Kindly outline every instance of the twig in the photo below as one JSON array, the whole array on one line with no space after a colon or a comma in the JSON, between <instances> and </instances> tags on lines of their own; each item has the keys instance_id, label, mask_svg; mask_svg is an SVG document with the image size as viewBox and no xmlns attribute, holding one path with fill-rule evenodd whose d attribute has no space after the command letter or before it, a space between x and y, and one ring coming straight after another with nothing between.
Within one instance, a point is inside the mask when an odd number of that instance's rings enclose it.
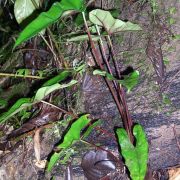
<instances>
[{"instance_id":1,"label":"twig","mask_svg":"<svg viewBox=\"0 0 180 180\"><path fill-rule=\"evenodd\" d=\"M65 110L57 106L43 100L40 101L43 103L49 105L61 111L62 112L71 116L73 116L73 118L77 118L79 116L77 116L71 112Z\"/></svg>"},{"instance_id":2,"label":"twig","mask_svg":"<svg viewBox=\"0 0 180 180\"><path fill-rule=\"evenodd\" d=\"M17 78L15 77L26 78L39 79L45 79L45 77L36 76L30 75L19 75L8 73L0 73L0 77L1 76L13 77Z\"/></svg>"}]
</instances>

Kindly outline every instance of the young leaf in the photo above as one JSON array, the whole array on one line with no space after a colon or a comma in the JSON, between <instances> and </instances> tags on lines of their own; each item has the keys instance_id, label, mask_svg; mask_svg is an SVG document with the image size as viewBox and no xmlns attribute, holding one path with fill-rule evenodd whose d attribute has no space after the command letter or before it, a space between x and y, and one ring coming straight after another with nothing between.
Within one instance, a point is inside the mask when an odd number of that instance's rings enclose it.
<instances>
[{"instance_id":1,"label":"young leaf","mask_svg":"<svg viewBox=\"0 0 180 180\"><path fill-rule=\"evenodd\" d=\"M27 107L32 105L31 99L29 98L22 98L18 100L17 101L7 112L6 112L0 115L0 123L2 123L7 120L7 119L11 117L15 114L19 112L23 109Z\"/></svg>"},{"instance_id":2,"label":"young leaf","mask_svg":"<svg viewBox=\"0 0 180 180\"><path fill-rule=\"evenodd\" d=\"M80 135L81 131L90 121L90 120L87 116L89 115L84 115L82 116L73 123L68 131L65 135L62 143L57 146L57 148L62 149L62 150L65 149L69 148L75 141L80 140ZM56 152L52 155L48 164L47 170L50 171L51 171L52 168L58 160L60 156L62 151L58 153Z\"/></svg>"},{"instance_id":3,"label":"young leaf","mask_svg":"<svg viewBox=\"0 0 180 180\"><path fill-rule=\"evenodd\" d=\"M17 21L19 24L33 13L36 8L32 1L33 0L16 0L14 6L14 11L15 17ZM35 0L37 6L39 6L40 2L40 0Z\"/></svg>"},{"instance_id":4,"label":"young leaf","mask_svg":"<svg viewBox=\"0 0 180 180\"><path fill-rule=\"evenodd\" d=\"M148 157L148 144L145 133L143 129L140 125L135 125L133 131L133 133L136 139L136 143L134 148L133 144L130 141L126 131L122 128L117 129L116 132L118 136L118 140L121 148L121 153L124 158L125 158L125 163L128 168L130 172L130 175L133 180L144 180L145 174L146 176Z\"/></svg>"},{"instance_id":5,"label":"young leaf","mask_svg":"<svg viewBox=\"0 0 180 180\"><path fill-rule=\"evenodd\" d=\"M89 17L90 21L96 25L103 26L109 34L110 34L122 31L138 31L143 29L138 25L130 22L125 22L121 20L117 19L114 19L110 12L109 11L105 11L100 9L95 9L89 13Z\"/></svg>"},{"instance_id":6,"label":"young leaf","mask_svg":"<svg viewBox=\"0 0 180 180\"><path fill-rule=\"evenodd\" d=\"M89 126L85 133L83 134L83 138L84 138L88 137L90 133L91 133L94 128L95 127L101 124L101 121L99 120L93 123L93 124Z\"/></svg>"}]
</instances>

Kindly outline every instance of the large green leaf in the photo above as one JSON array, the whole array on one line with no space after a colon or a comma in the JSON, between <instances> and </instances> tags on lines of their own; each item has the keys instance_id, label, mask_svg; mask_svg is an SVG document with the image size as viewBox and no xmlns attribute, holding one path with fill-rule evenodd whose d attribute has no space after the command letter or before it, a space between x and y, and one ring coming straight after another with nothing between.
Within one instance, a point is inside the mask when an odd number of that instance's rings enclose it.
<instances>
[{"instance_id":1,"label":"large green leaf","mask_svg":"<svg viewBox=\"0 0 180 180\"><path fill-rule=\"evenodd\" d=\"M64 12L68 10L76 10L78 11L83 10L84 6L84 0L63 0L60 2L55 2L47 12L44 12L42 13L34 20L21 32L19 37L18 38L15 43L14 48L23 42L34 36L42 30L44 29L61 17L63 13Z\"/></svg>"},{"instance_id":2,"label":"large green leaf","mask_svg":"<svg viewBox=\"0 0 180 180\"><path fill-rule=\"evenodd\" d=\"M125 160L125 163L128 168L130 172L130 175L133 180L144 180L145 174L146 176L148 157L148 144L145 133L143 129L140 125L135 125L133 131L133 133L136 139L136 143L134 147L130 141L127 132L122 128L117 129L116 132L118 136L118 140L121 148L121 153Z\"/></svg>"},{"instance_id":3,"label":"large green leaf","mask_svg":"<svg viewBox=\"0 0 180 180\"><path fill-rule=\"evenodd\" d=\"M114 80L118 82L118 83L123 85L123 86L127 88L128 92L129 93L133 87L134 87L138 84L139 76L139 71L135 71L131 73L128 75L123 76L124 78L123 80L119 80L114 77L114 76L110 74L105 71L103 71L98 69L93 71L93 75L98 75L106 77L109 80Z\"/></svg>"},{"instance_id":4,"label":"large green leaf","mask_svg":"<svg viewBox=\"0 0 180 180\"><path fill-rule=\"evenodd\" d=\"M17 100L15 104L6 112L0 115L0 123L3 123L4 122L15 114L19 112L23 109L33 104L32 103L32 102L30 98L22 98L18 100Z\"/></svg>"},{"instance_id":5,"label":"large green leaf","mask_svg":"<svg viewBox=\"0 0 180 180\"><path fill-rule=\"evenodd\" d=\"M64 12L60 5L61 4L57 2L53 4L50 9L46 12L41 13L39 16L28 25L25 28L20 34L18 38L15 43L14 48L23 42L34 36L42 30L47 27L58 19L62 14Z\"/></svg>"},{"instance_id":6,"label":"large green leaf","mask_svg":"<svg viewBox=\"0 0 180 180\"><path fill-rule=\"evenodd\" d=\"M16 0L14 6L14 11L15 17L17 21L19 24L28 17L36 10L36 6L33 4L32 0ZM34 0L37 6L39 6L40 2L40 0Z\"/></svg>"},{"instance_id":7,"label":"large green leaf","mask_svg":"<svg viewBox=\"0 0 180 180\"><path fill-rule=\"evenodd\" d=\"M34 100L34 102L38 101L38 102L42 100L45 97L54 91L60 89L68 87L73 85L77 83L77 81L75 80L71 80L69 83L65 84L61 84L57 83L50 86L46 86L39 89L36 94Z\"/></svg>"},{"instance_id":8,"label":"large green leaf","mask_svg":"<svg viewBox=\"0 0 180 180\"><path fill-rule=\"evenodd\" d=\"M95 9L89 13L89 17L90 21L96 25L103 26L109 34L110 34L122 31L133 31L142 30L140 26L136 24L129 22L125 22L121 20L117 19L114 19L110 12L108 11L103 10L99 9Z\"/></svg>"},{"instance_id":9,"label":"large green leaf","mask_svg":"<svg viewBox=\"0 0 180 180\"><path fill-rule=\"evenodd\" d=\"M80 140L80 137L81 131L90 121L90 120L87 116L89 115L83 115L73 123L68 131L65 135L63 140L62 143L61 143L56 147L61 150L62 150L62 151L57 153L56 151L53 155L52 155L48 164L47 170L50 171L51 171L51 170L55 164L59 159L62 153L62 152L63 150L68 148L76 141Z\"/></svg>"}]
</instances>

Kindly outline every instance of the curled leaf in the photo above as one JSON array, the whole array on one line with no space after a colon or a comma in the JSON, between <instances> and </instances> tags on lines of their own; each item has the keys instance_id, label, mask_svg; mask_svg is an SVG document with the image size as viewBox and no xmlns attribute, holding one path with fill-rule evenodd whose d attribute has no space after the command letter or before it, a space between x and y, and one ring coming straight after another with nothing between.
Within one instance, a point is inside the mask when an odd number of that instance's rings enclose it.
<instances>
[{"instance_id":1,"label":"curled leaf","mask_svg":"<svg viewBox=\"0 0 180 180\"><path fill-rule=\"evenodd\" d=\"M116 169L116 162L115 158L111 154L106 151L99 150L97 151L90 151L85 154L82 160L82 161L81 165L85 174L85 175L88 179L89 180L95 180L100 179L104 176L111 172L112 171Z\"/></svg>"}]
</instances>

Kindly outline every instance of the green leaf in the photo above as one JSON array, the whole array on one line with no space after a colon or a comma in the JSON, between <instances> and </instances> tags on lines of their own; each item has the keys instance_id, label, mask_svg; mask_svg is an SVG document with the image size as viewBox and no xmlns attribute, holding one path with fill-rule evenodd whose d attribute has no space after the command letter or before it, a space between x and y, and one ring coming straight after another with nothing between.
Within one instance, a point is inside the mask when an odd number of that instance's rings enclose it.
<instances>
[{"instance_id":1,"label":"green leaf","mask_svg":"<svg viewBox=\"0 0 180 180\"><path fill-rule=\"evenodd\" d=\"M127 88L128 92L129 93L132 89L134 87L138 84L139 76L139 71L135 71L130 74L126 76L125 75L123 80L119 80L114 77L110 74L105 71L103 71L96 69L98 70L94 70L93 73L93 75L100 75L105 77L109 80L114 80L118 82L120 84L121 84Z\"/></svg>"},{"instance_id":2,"label":"green leaf","mask_svg":"<svg viewBox=\"0 0 180 180\"><path fill-rule=\"evenodd\" d=\"M180 34L177 34L173 36L173 39L176 40L180 40Z\"/></svg>"},{"instance_id":3,"label":"green leaf","mask_svg":"<svg viewBox=\"0 0 180 180\"><path fill-rule=\"evenodd\" d=\"M29 69L18 69L16 72L15 77L17 75L21 75L25 77L28 75L32 74L31 73Z\"/></svg>"},{"instance_id":4,"label":"green leaf","mask_svg":"<svg viewBox=\"0 0 180 180\"><path fill-rule=\"evenodd\" d=\"M169 8L169 12L171 16L172 15L176 13L177 11L176 7L173 7Z\"/></svg>"},{"instance_id":5,"label":"green leaf","mask_svg":"<svg viewBox=\"0 0 180 180\"><path fill-rule=\"evenodd\" d=\"M84 10L84 0L62 0L60 3L61 6L64 11L69 10L85 11Z\"/></svg>"},{"instance_id":6,"label":"green leaf","mask_svg":"<svg viewBox=\"0 0 180 180\"><path fill-rule=\"evenodd\" d=\"M14 11L15 17L17 21L19 24L28 17L36 10L36 6L33 4L32 0L16 0L14 6ZM37 6L41 5L40 4L40 0L35 0Z\"/></svg>"},{"instance_id":7,"label":"green leaf","mask_svg":"<svg viewBox=\"0 0 180 180\"><path fill-rule=\"evenodd\" d=\"M94 128L95 127L101 124L101 121L99 120L95 122L91 125L90 125L84 134L83 137L84 138L88 137L91 132Z\"/></svg>"},{"instance_id":8,"label":"green leaf","mask_svg":"<svg viewBox=\"0 0 180 180\"><path fill-rule=\"evenodd\" d=\"M75 80L71 80L69 83L65 84L61 84L57 83L67 78L69 74L68 71L64 71L64 74L63 72L59 75L54 78L51 79L44 84L48 85L50 86L44 86L38 89L38 90L35 95L35 97L29 98L22 98L18 100L17 101L8 111L0 115L0 123L2 123L4 122L11 117L17 113L25 108L26 108L32 105L37 103L43 99L45 97L54 91L60 89L68 87L73 85L77 83L77 81Z\"/></svg>"},{"instance_id":9,"label":"green leaf","mask_svg":"<svg viewBox=\"0 0 180 180\"><path fill-rule=\"evenodd\" d=\"M61 4L57 2L53 4L50 9L46 12L41 13L39 16L28 25L25 28L20 34L20 35L16 41L14 48L23 42L34 36L42 30L47 27L54 22L62 15L63 11L63 10L60 5Z\"/></svg>"},{"instance_id":10,"label":"green leaf","mask_svg":"<svg viewBox=\"0 0 180 180\"><path fill-rule=\"evenodd\" d=\"M110 34L122 31L138 31L143 29L138 25L130 22L125 22L121 20L117 19L114 19L110 12L108 11L103 10L99 9L95 9L97 10L94 10L89 13L89 17L90 21L96 25L103 26L109 34Z\"/></svg>"},{"instance_id":11,"label":"green leaf","mask_svg":"<svg viewBox=\"0 0 180 180\"><path fill-rule=\"evenodd\" d=\"M162 95L163 99L162 100L164 104L169 105L172 103L171 100L167 95L163 93Z\"/></svg>"},{"instance_id":12,"label":"green leaf","mask_svg":"<svg viewBox=\"0 0 180 180\"><path fill-rule=\"evenodd\" d=\"M134 148L133 144L130 141L126 131L122 128L117 129L116 132L118 136L118 140L121 148L121 153L125 160L125 163L128 168L130 172L130 175L133 180L144 180L145 174L146 176L148 157L148 144L145 133L143 129L140 125L135 125L133 131L136 141L136 144Z\"/></svg>"},{"instance_id":13,"label":"green leaf","mask_svg":"<svg viewBox=\"0 0 180 180\"><path fill-rule=\"evenodd\" d=\"M4 122L11 117L22 110L23 109L33 104L32 103L32 102L30 98L22 98L18 100L17 101L7 112L6 112L0 115L0 123L3 123Z\"/></svg>"},{"instance_id":14,"label":"green leaf","mask_svg":"<svg viewBox=\"0 0 180 180\"><path fill-rule=\"evenodd\" d=\"M67 11L68 10L75 10L79 11L84 9L84 1L82 0L63 0L60 2L55 2L47 12L44 12L42 13L34 20L27 26L25 28L21 33L16 42L14 46L14 48L23 42L34 36L42 30L44 29L56 21L62 16L63 12Z\"/></svg>"},{"instance_id":15,"label":"green leaf","mask_svg":"<svg viewBox=\"0 0 180 180\"><path fill-rule=\"evenodd\" d=\"M134 87L138 84L139 76L139 71L135 71L130 74L131 75L124 76L124 79L122 80L118 80L118 82L127 88L128 92L129 93L132 89Z\"/></svg>"},{"instance_id":16,"label":"green leaf","mask_svg":"<svg viewBox=\"0 0 180 180\"><path fill-rule=\"evenodd\" d=\"M45 82L42 86L42 87L46 86L50 86L54 84L58 83L64 80L71 75L72 75L72 72L70 71L64 71L62 72L56 76Z\"/></svg>"},{"instance_id":17,"label":"green leaf","mask_svg":"<svg viewBox=\"0 0 180 180\"><path fill-rule=\"evenodd\" d=\"M97 69L93 71L93 75L97 75L104 76L105 77L107 73L106 71L102 71L102 70Z\"/></svg>"},{"instance_id":18,"label":"green leaf","mask_svg":"<svg viewBox=\"0 0 180 180\"><path fill-rule=\"evenodd\" d=\"M70 82L66 84L62 84L62 85L58 83L54 84L50 86L46 86L39 89L36 94L34 100L34 102L38 101L38 102L45 98L45 97L54 91L60 89L68 87L73 85L77 83L77 81L75 80L71 80Z\"/></svg>"},{"instance_id":19,"label":"green leaf","mask_svg":"<svg viewBox=\"0 0 180 180\"><path fill-rule=\"evenodd\" d=\"M80 140L80 135L81 131L90 121L90 120L87 116L89 115L83 115L73 123L68 131L65 135L63 140L62 143L57 146L60 150L63 150L60 152L58 153L56 152L52 155L48 164L47 170L50 171L51 171L56 162L59 160L61 153L62 155L62 151L66 149L70 147L74 142Z\"/></svg>"}]
</instances>

